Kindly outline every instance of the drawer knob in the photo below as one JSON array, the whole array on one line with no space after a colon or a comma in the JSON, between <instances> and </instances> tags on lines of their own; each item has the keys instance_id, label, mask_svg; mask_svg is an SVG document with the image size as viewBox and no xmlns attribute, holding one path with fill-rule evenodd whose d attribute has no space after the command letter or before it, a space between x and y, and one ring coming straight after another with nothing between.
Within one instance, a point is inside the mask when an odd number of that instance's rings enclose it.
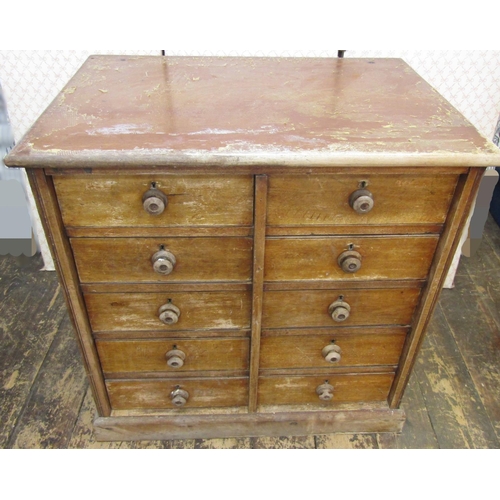
<instances>
[{"instance_id":1,"label":"drawer knob","mask_svg":"<svg viewBox=\"0 0 500 500\"><path fill-rule=\"evenodd\" d=\"M174 305L170 302L165 304L160 307L158 312L159 314L159 318L163 323L167 325L171 325L177 323L179 319L180 313L180 309Z\"/></svg>"},{"instance_id":2,"label":"drawer knob","mask_svg":"<svg viewBox=\"0 0 500 500\"><path fill-rule=\"evenodd\" d=\"M350 312L351 308L349 304L341 300L338 300L331 304L330 305L328 311L334 321L338 322L342 322L348 319Z\"/></svg>"},{"instance_id":3,"label":"drawer knob","mask_svg":"<svg viewBox=\"0 0 500 500\"><path fill-rule=\"evenodd\" d=\"M173 405L180 407L184 406L187 402L189 398L189 393L186 391L179 388L177 388L171 392L170 395L171 400Z\"/></svg>"},{"instance_id":4,"label":"drawer knob","mask_svg":"<svg viewBox=\"0 0 500 500\"><path fill-rule=\"evenodd\" d=\"M181 368L184 364L186 357L185 353L182 351L177 349L173 349L169 351L168 351L165 356L166 356L167 364L172 368Z\"/></svg>"},{"instance_id":5,"label":"drawer knob","mask_svg":"<svg viewBox=\"0 0 500 500\"><path fill-rule=\"evenodd\" d=\"M347 273L354 273L358 271L361 267L362 256L359 252L352 250L349 250L342 252L338 258L338 264L343 271Z\"/></svg>"},{"instance_id":6,"label":"drawer knob","mask_svg":"<svg viewBox=\"0 0 500 500\"><path fill-rule=\"evenodd\" d=\"M331 386L328 382L324 382L326 383L319 385L316 389L316 393L317 393L320 400L325 401L329 401L333 399L333 391L334 389L332 385Z\"/></svg>"},{"instance_id":7,"label":"drawer knob","mask_svg":"<svg viewBox=\"0 0 500 500\"><path fill-rule=\"evenodd\" d=\"M353 210L359 214L364 214L369 212L373 209L374 203L373 196L371 192L365 189L358 189L351 194L349 200L350 205Z\"/></svg>"},{"instance_id":8,"label":"drawer knob","mask_svg":"<svg viewBox=\"0 0 500 500\"><path fill-rule=\"evenodd\" d=\"M339 346L335 344L328 344L330 345L324 347L322 350L322 354L325 360L326 361L330 363L336 363L340 361L341 359L341 350Z\"/></svg>"},{"instance_id":9,"label":"drawer knob","mask_svg":"<svg viewBox=\"0 0 500 500\"><path fill-rule=\"evenodd\" d=\"M156 273L166 275L170 274L173 270L176 263L176 258L172 253L167 250L160 250L152 256L153 269Z\"/></svg>"},{"instance_id":10,"label":"drawer knob","mask_svg":"<svg viewBox=\"0 0 500 500\"><path fill-rule=\"evenodd\" d=\"M162 192L156 188L152 188L145 192L142 199L144 208L146 212L152 215L160 215L165 209L168 203L167 196Z\"/></svg>"}]
</instances>

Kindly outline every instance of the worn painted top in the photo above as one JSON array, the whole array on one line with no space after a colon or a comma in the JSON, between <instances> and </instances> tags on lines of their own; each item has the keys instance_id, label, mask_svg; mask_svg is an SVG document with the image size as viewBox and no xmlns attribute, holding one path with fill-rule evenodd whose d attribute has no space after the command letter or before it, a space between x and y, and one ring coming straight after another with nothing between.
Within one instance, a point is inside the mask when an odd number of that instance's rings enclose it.
<instances>
[{"instance_id":1,"label":"worn painted top","mask_svg":"<svg viewBox=\"0 0 500 500\"><path fill-rule=\"evenodd\" d=\"M6 165L30 167L107 167L233 165L329 166L484 166L500 164L500 151L486 139L454 108L403 61L398 59L263 58L225 57L161 57L91 56L6 159Z\"/></svg>"}]
</instances>

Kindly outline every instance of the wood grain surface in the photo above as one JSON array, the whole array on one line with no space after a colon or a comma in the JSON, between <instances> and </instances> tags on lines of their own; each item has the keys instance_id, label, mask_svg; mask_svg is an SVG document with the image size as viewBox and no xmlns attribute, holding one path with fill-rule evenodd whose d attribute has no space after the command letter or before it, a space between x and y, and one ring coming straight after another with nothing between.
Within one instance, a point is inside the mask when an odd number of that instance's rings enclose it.
<instances>
[{"instance_id":1,"label":"wood grain surface","mask_svg":"<svg viewBox=\"0 0 500 500\"><path fill-rule=\"evenodd\" d=\"M197 226L248 226L252 224L253 214L253 178L249 176L217 176L212 174L196 176L164 176L151 172L150 176L119 176L111 178L107 176L88 176L54 177L54 182L65 226L74 227L123 227L136 226L140 227ZM150 215L143 209L142 196L149 189L152 182L168 197L168 205L161 215ZM155 236L154 230L149 236Z\"/></svg>"},{"instance_id":2,"label":"wood grain surface","mask_svg":"<svg viewBox=\"0 0 500 500\"><path fill-rule=\"evenodd\" d=\"M252 265L252 239L248 238L84 238L72 238L71 243L80 279L82 283L130 282L193 282L216 281L250 281ZM154 271L151 258L159 249L161 245L175 256L176 262L171 273L166 276Z\"/></svg>"},{"instance_id":3,"label":"wood grain surface","mask_svg":"<svg viewBox=\"0 0 500 500\"><path fill-rule=\"evenodd\" d=\"M323 238L319 237L299 238L266 238L265 282L282 281L321 280L331 281L340 280L350 281L365 280L383 280L426 279L438 241L438 236L421 236L417 237L399 236L364 237L360 236ZM339 265L337 258L351 247L361 255L361 268L354 273L345 273Z\"/></svg>"},{"instance_id":4,"label":"wood grain surface","mask_svg":"<svg viewBox=\"0 0 500 500\"><path fill-rule=\"evenodd\" d=\"M352 290L346 288L335 290L281 291L265 291L264 297L262 328L279 328L324 327L370 325L405 325L410 324L414 309L417 304L420 293L420 289L360 289ZM350 316L341 323L336 323L327 312L330 304L338 300L339 296L343 296L345 301L351 306Z\"/></svg>"},{"instance_id":5,"label":"wood grain surface","mask_svg":"<svg viewBox=\"0 0 500 500\"><path fill-rule=\"evenodd\" d=\"M378 225L421 224L444 223L459 175L450 171L450 175L436 175L430 170L419 175L395 175L386 170L382 173L373 172L364 176L310 175L274 175L270 177L269 190L268 224L272 226L359 225L365 226ZM348 203L351 193L359 189L362 182L366 183L366 188L373 194L374 208L366 214L357 214Z\"/></svg>"},{"instance_id":6,"label":"wood grain surface","mask_svg":"<svg viewBox=\"0 0 500 500\"><path fill-rule=\"evenodd\" d=\"M99 340L96 343L104 373L151 372L157 372L174 373L197 370L241 370L248 369L249 359L249 339L243 338L215 338L211 339L186 339L111 341ZM184 366L172 369L167 363L165 355L172 350L181 350L185 355Z\"/></svg>"},{"instance_id":7,"label":"wood grain surface","mask_svg":"<svg viewBox=\"0 0 500 500\"><path fill-rule=\"evenodd\" d=\"M119 331L154 330L166 332L180 330L207 329L242 329L250 327L251 305L250 292L196 292L190 293L170 292L168 293L118 293L86 294L85 298L91 324L94 331ZM169 326L162 323L159 319L158 309L170 299L181 311L178 323Z\"/></svg>"},{"instance_id":8,"label":"wood grain surface","mask_svg":"<svg viewBox=\"0 0 500 500\"><path fill-rule=\"evenodd\" d=\"M106 382L111 403L113 409L131 409L135 408L150 409L160 408L175 409L170 398L170 394L177 386L189 393L189 398L184 407L178 409L179 413L192 408L211 408L235 406L243 406L248 404L248 378L192 379L173 378L166 380L110 380Z\"/></svg>"},{"instance_id":9,"label":"wood grain surface","mask_svg":"<svg viewBox=\"0 0 500 500\"><path fill-rule=\"evenodd\" d=\"M385 401L387 397L394 375L393 373L384 373L382 374L361 374L343 375L329 374L321 376L300 376L260 377L259 384L259 404L273 404L277 405L284 404L306 404L321 408L334 407L336 403L355 402ZM321 401L315 389L326 381L333 386L333 399L329 401Z\"/></svg>"},{"instance_id":10,"label":"wood grain surface","mask_svg":"<svg viewBox=\"0 0 500 500\"><path fill-rule=\"evenodd\" d=\"M400 332L389 334L377 334L373 332L365 334L338 335L333 332L331 334L300 336L291 335L283 336L263 337L261 341L261 355L260 366L261 370L276 368L321 368L351 366L382 365L397 365L406 335ZM341 348L341 360L335 363L326 362L322 354L322 349L332 343Z\"/></svg>"},{"instance_id":11,"label":"wood grain surface","mask_svg":"<svg viewBox=\"0 0 500 500\"><path fill-rule=\"evenodd\" d=\"M179 57L91 56L25 137L7 158L5 164L15 166L100 168L105 167L170 166L174 168L204 165L227 167L229 174L235 163L248 165L369 166L373 168L392 166L479 166L500 164L499 151L474 128L463 116L401 59L363 59L256 57Z\"/></svg>"},{"instance_id":12,"label":"wood grain surface","mask_svg":"<svg viewBox=\"0 0 500 500\"><path fill-rule=\"evenodd\" d=\"M206 437L210 440L217 437L222 438L244 436L264 435L270 437L250 439L251 448L312 448L316 441L313 436L303 437L312 432L316 434L343 433L353 428L358 433L373 433L375 429L381 429L385 432L401 432L405 416L404 411L400 410L352 408L349 410L344 408L339 410L300 412L293 413L293 418L287 413L259 413L222 415L218 418L224 425L219 427L214 419L208 419L198 415L179 415L167 417L113 417L106 419L97 418L94 422L97 439L105 441L120 441L124 439L142 441L173 439L183 439L187 448L192 447L192 438ZM244 447L248 442L244 441Z\"/></svg>"}]
</instances>

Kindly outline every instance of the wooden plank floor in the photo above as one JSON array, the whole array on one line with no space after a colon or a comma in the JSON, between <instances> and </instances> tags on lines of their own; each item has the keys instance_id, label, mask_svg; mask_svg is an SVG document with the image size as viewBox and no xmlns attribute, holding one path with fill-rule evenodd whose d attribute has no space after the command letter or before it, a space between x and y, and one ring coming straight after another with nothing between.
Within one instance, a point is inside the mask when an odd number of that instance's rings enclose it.
<instances>
[{"instance_id":1,"label":"wooden plank floor","mask_svg":"<svg viewBox=\"0 0 500 500\"><path fill-rule=\"evenodd\" d=\"M0 256L0 447L7 448L432 448L500 448L500 229L490 217L487 223L481 247L472 259L462 258L456 277L454 289L443 291L403 400L408 419L402 434L330 435L326 436L168 441L99 443L94 440L91 424L95 410L55 272L37 272L43 265L40 257L20 259L9 256Z\"/></svg>"}]
</instances>

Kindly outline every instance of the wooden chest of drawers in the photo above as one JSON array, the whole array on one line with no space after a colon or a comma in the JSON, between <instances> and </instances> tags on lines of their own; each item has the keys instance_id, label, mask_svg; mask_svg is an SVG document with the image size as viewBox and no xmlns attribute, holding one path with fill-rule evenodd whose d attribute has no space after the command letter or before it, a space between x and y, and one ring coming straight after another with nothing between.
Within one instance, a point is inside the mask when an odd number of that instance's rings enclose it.
<instances>
[{"instance_id":1,"label":"wooden chest of drawers","mask_svg":"<svg viewBox=\"0 0 500 500\"><path fill-rule=\"evenodd\" d=\"M95 429L98 439L158 439L194 437L323 434L331 432L398 432L405 419L399 403L485 166L500 163L499 151L400 60L221 58L175 58L91 56L6 160L7 165L26 167L53 252L97 406Z\"/></svg>"}]
</instances>

